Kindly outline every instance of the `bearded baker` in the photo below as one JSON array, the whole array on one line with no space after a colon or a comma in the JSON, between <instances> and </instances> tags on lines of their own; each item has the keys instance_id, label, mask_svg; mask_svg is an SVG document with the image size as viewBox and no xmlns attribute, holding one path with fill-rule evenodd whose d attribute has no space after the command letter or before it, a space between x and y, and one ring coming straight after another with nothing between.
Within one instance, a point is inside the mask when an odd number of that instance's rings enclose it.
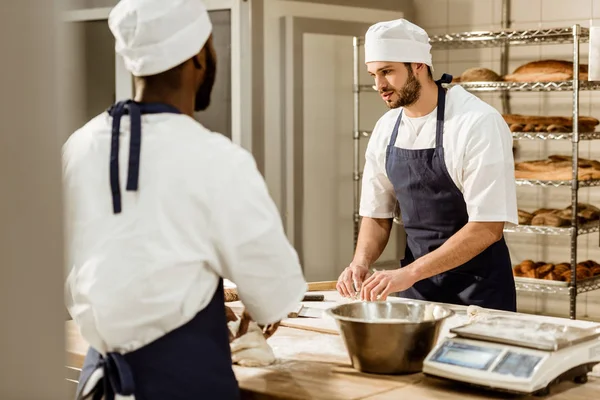
<instances>
[{"instance_id":1,"label":"bearded baker","mask_svg":"<svg viewBox=\"0 0 600 400\"><path fill-rule=\"evenodd\" d=\"M208 108L217 65L208 13L201 0L121 0L109 15L109 26L116 39L116 52L123 57L126 67L135 76L136 99L119 102L74 133L65 145L63 157L70 273L67 284L67 306L84 339L91 345L80 380L79 394L88 398L114 399L115 394L146 400L238 399L240 394L232 366L232 357L261 341L230 348L224 301L223 277L234 282L248 312L258 324L269 326L284 318L301 300L307 288L296 253L288 242L278 212L251 155L220 134L209 131L193 118L194 112Z\"/></svg>"},{"instance_id":2,"label":"bearded baker","mask_svg":"<svg viewBox=\"0 0 600 400\"><path fill-rule=\"evenodd\" d=\"M423 29L404 19L374 24L365 36L365 63L382 98L390 110L377 122L367 148L360 207L362 219L356 251L352 262L339 277L337 289L344 296L354 295L356 286L360 287L360 298L373 301L397 292L400 297L453 304L470 305L509 311L516 311L516 292L509 254L503 235L504 224L518 224L511 134L505 121L495 109L457 85L447 90L441 84L451 82L452 77L445 73L438 82L432 79L432 60L428 35ZM393 216L397 205L407 236L406 252L399 269L376 272L369 276L368 271L382 253L389 239Z\"/></svg>"}]
</instances>

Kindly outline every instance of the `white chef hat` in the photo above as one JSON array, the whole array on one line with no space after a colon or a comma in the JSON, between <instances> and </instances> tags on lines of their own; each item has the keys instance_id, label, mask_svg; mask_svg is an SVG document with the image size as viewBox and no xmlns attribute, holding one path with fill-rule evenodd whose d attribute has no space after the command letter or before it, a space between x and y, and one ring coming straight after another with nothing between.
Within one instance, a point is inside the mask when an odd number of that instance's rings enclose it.
<instances>
[{"instance_id":1,"label":"white chef hat","mask_svg":"<svg viewBox=\"0 0 600 400\"><path fill-rule=\"evenodd\" d=\"M431 47L427 33L420 27L404 19L396 19L398 20L380 22L371 26L368 30L365 37L365 63L377 61L390 62L424 63L432 68L432 59L430 51Z\"/></svg>"},{"instance_id":2,"label":"white chef hat","mask_svg":"<svg viewBox=\"0 0 600 400\"><path fill-rule=\"evenodd\" d=\"M123 57L127 69L135 76L145 76L154 75L168 70L190 59L201 50L212 32L212 25L203 1L199 0L121 0L111 11L108 22L109 27L115 38L115 52Z\"/></svg>"}]
</instances>

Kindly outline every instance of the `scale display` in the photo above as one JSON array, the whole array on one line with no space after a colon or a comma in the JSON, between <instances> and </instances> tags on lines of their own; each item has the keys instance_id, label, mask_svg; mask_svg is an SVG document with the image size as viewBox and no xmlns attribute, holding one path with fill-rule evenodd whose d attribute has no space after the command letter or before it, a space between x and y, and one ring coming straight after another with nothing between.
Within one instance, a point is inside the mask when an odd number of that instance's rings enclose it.
<instances>
[{"instance_id":1,"label":"scale display","mask_svg":"<svg viewBox=\"0 0 600 400\"><path fill-rule=\"evenodd\" d=\"M489 348L454 342L448 342L438 350L431 360L436 362L480 370L487 370L501 353L500 349Z\"/></svg>"},{"instance_id":2,"label":"scale display","mask_svg":"<svg viewBox=\"0 0 600 400\"><path fill-rule=\"evenodd\" d=\"M542 357L532 355L510 352L508 352L498 365L494 368L494 372L505 375L511 375L516 377L525 378L531 377L535 368L542 359Z\"/></svg>"}]
</instances>

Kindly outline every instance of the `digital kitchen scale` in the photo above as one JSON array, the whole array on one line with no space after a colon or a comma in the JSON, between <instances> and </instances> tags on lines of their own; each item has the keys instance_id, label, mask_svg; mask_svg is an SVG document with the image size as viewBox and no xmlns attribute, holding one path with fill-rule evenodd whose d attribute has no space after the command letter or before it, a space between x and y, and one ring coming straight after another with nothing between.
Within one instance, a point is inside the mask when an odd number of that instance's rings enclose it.
<instances>
[{"instance_id":1,"label":"digital kitchen scale","mask_svg":"<svg viewBox=\"0 0 600 400\"><path fill-rule=\"evenodd\" d=\"M572 380L577 383L587 383L587 374L596 364L600 363L600 325L584 328L502 316L489 318L449 330L455 336L442 339L424 360L423 373L430 376L461 382L485 388L519 394L545 395L549 393L550 386L563 380Z\"/></svg>"}]
</instances>

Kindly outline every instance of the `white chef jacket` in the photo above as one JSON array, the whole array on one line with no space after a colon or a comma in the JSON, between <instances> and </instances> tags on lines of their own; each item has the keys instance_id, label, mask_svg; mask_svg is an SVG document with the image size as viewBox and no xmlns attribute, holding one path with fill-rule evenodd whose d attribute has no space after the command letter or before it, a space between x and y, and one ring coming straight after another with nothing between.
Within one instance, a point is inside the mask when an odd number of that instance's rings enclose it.
<instances>
[{"instance_id":1,"label":"white chef jacket","mask_svg":"<svg viewBox=\"0 0 600 400\"><path fill-rule=\"evenodd\" d=\"M446 167L452 180L463 194L467 209L469 221L490 222L505 222L509 224L518 224L518 218L512 147L512 136L506 123L497 110L459 86L454 86L447 91L444 127L443 144ZM366 150L359 212L361 216L375 218L391 218L394 214L396 203L396 196L386 171L386 150L401 108L390 110L380 118L375 127ZM416 118L410 118L403 114L395 146L407 149L435 148L437 108L429 114Z\"/></svg>"},{"instance_id":2,"label":"white chef jacket","mask_svg":"<svg viewBox=\"0 0 600 400\"><path fill-rule=\"evenodd\" d=\"M296 252L286 238L278 212L251 155L220 134L211 132L188 116L175 114L143 114L139 189L136 193L125 190L129 153L130 121L127 115L122 117L119 159L122 200L122 214L114 214L109 179L109 161L112 118L105 112L73 134L64 146L63 155L68 247L69 273L66 286L66 301L71 315L81 330L82 336L98 351L128 352L143 346L188 322L210 302L221 276L237 284L239 296L255 320L261 324L273 323L285 317L301 300L307 288Z\"/></svg>"}]
</instances>

